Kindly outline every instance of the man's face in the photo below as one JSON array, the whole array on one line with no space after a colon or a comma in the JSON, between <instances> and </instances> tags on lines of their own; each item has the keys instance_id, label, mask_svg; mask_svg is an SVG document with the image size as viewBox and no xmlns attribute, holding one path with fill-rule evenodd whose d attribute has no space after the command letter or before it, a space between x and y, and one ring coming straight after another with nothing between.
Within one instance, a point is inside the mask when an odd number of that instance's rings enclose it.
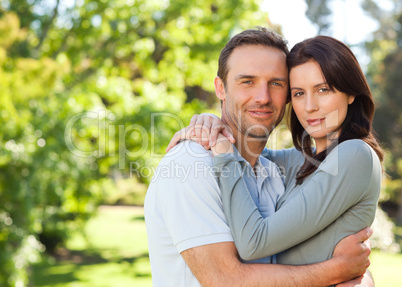
<instances>
[{"instance_id":1,"label":"man's face","mask_svg":"<svg viewBox=\"0 0 402 287\"><path fill-rule=\"evenodd\" d=\"M281 120L284 114L288 89L288 72L286 64L286 57L285 53L278 49L259 45L244 45L234 49L228 60L228 71L225 89L221 80L218 76L215 81L216 90L218 97L223 101L222 110L223 108L222 120L236 133L240 132L243 135L254 138L268 138L269 134Z\"/></svg>"}]
</instances>

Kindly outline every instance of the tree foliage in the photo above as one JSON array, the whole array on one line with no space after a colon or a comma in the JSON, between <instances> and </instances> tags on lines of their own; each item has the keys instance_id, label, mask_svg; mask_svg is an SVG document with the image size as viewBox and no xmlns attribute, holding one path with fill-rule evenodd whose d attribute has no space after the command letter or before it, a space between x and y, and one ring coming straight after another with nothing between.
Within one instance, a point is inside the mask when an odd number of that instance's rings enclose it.
<instances>
[{"instance_id":1,"label":"tree foliage","mask_svg":"<svg viewBox=\"0 0 402 287\"><path fill-rule=\"evenodd\" d=\"M397 209L393 214L400 223L402 223L402 121L402 94L401 89L402 69L402 4L397 1L393 1L394 7L389 11L381 9L373 0L365 0L363 6L366 11L379 22L379 28L374 34L373 40L365 45L371 57L371 61L369 65L367 74L377 101L377 108L374 123L374 127L377 132L380 139L388 151L387 170L388 176L385 191L385 199L392 203Z\"/></svg>"},{"instance_id":2,"label":"tree foliage","mask_svg":"<svg viewBox=\"0 0 402 287\"><path fill-rule=\"evenodd\" d=\"M212 93L219 52L231 35L242 29L265 24L266 16L258 11L258 2L242 0L217 1L151 0L105 0L101 1L79 0L73 1L47 0L27 1L0 1L0 122L0 170L0 250L0 286L23 286L27 281L26 266L37 259L37 254L46 248L51 250L92 214L105 193L116 188L115 178L135 176L142 182L148 182L153 171L145 173L144 168L150 168L156 165L173 133L186 124L192 114L206 108L206 104L196 98L203 94L207 99Z\"/></svg>"},{"instance_id":3,"label":"tree foliage","mask_svg":"<svg viewBox=\"0 0 402 287\"><path fill-rule=\"evenodd\" d=\"M328 32L331 26L331 22L330 15L332 14L328 4L332 1L330 0L305 0L306 3L308 8L306 11L306 15L309 20L313 23L317 25L318 29L318 34L320 35L324 33Z\"/></svg>"}]
</instances>

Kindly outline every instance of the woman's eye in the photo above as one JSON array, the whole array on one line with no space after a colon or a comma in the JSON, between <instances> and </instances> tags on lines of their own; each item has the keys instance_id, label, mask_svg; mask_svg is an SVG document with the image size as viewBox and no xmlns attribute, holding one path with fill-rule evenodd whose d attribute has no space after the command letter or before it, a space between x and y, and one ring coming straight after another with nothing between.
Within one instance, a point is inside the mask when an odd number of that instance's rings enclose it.
<instances>
[{"instance_id":1,"label":"woman's eye","mask_svg":"<svg viewBox=\"0 0 402 287\"><path fill-rule=\"evenodd\" d=\"M244 84L251 84L253 82L249 80L247 81L243 81Z\"/></svg>"},{"instance_id":2,"label":"woman's eye","mask_svg":"<svg viewBox=\"0 0 402 287\"><path fill-rule=\"evenodd\" d=\"M298 92L294 93L293 97L299 97L304 93L302 92Z\"/></svg>"},{"instance_id":3,"label":"woman's eye","mask_svg":"<svg viewBox=\"0 0 402 287\"><path fill-rule=\"evenodd\" d=\"M330 90L326 88L321 88L317 91L321 93L327 92Z\"/></svg>"}]
</instances>

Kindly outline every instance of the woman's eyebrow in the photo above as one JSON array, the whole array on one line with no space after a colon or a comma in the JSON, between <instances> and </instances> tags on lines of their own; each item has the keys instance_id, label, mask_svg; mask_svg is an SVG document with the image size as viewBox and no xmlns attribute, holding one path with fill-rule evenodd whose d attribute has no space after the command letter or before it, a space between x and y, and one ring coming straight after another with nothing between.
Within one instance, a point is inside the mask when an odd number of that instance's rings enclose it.
<instances>
[{"instance_id":1,"label":"woman's eyebrow","mask_svg":"<svg viewBox=\"0 0 402 287\"><path fill-rule=\"evenodd\" d=\"M322 82L324 83L320 83L313 86L314 88L324 85L328 85L327 82ZM296 89L301 89L303 88L295 87L291 87L291 90Z\"/></svg>"}]
</instances>

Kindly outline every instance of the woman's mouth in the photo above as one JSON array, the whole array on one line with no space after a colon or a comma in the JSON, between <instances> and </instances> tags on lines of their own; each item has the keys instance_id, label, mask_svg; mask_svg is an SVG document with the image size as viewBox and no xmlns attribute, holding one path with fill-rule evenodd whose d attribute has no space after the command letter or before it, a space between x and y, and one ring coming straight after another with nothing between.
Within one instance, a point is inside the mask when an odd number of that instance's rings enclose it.
<instances>
[{"instance_id":1,"label":"woman's mouth","mask_svg":"<svg viewBox=\"0 0 402 287\"><path fill-rule=\"evenodd\" d=\"M317 126L321 124L325 119L326 118L318 118L316 119L311 119L307 120L307 123L311 126Z\"/></svg>"}]
</instances>

